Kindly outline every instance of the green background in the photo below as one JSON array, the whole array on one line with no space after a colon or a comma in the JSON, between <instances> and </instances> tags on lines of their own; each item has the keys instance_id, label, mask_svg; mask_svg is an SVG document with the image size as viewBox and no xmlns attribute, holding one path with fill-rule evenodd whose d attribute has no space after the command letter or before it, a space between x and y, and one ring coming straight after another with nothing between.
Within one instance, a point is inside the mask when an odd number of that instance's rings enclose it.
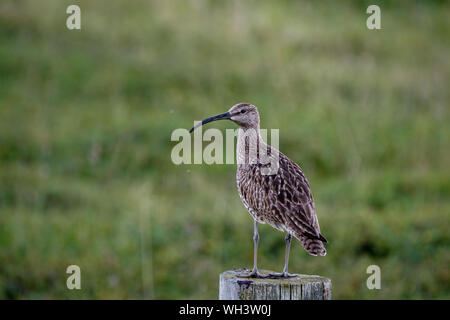
<instances>
[{"instance_id":1,"label":"green background","mask_svg":"<svg viewBox=\"0 0 450 320\"><path fill-rule=\"evenodd\" d=\"M217 299L219 272L253 265L252 221L238 197L235 185L235 165L173 165L170 156L175 143L170 141L172 130L191 127L195 121L224 111L243 100L259 107L262 128L280 128L280 149L303 168L311 184L322 232L329 240L327 257L311 257L294 241L291 253L290 272L327 276L333 280L333 298L346 299L450 299L450 172L449 88L450 84L450 4L445 1L63 1L1 0L0 5L0 299L55 298L108 298ZM260 227L260 267L281 271L284 257L284 235L266 225ZM81 6L81 30L66 29L66 7L72 3ZM380 4L382 31L366 29L367 5ZM66 289L66 267L73 264L80 265L82 290ZM368 290L366 268L373 264L381 266L381 290ZM236 128L234 123L222 121L207 126L221 129Z\"/></svg>"}]
</instances>

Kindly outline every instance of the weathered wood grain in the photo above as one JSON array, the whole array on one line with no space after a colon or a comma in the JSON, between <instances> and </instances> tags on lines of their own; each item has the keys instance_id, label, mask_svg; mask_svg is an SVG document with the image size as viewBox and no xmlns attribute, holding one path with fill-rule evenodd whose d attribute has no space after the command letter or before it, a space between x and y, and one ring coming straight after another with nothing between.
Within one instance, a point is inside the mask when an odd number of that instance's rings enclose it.
<instances>
[{"instance_id":1,"label":"weathered wood grain","mask_svg":"<svg viewBox=\"0 0 450 320\"><path fill-rule=\"evenodd\" d=\"M220 277L219 299L222 300L330 300L332 284L330 279L324 277L313 275L300 275L290 278L247 278L239 277L239 274L248 273L248 270L238 269L223 272ZM272 271L258 270L264 274Z\"/></svg>"}]
</instances>

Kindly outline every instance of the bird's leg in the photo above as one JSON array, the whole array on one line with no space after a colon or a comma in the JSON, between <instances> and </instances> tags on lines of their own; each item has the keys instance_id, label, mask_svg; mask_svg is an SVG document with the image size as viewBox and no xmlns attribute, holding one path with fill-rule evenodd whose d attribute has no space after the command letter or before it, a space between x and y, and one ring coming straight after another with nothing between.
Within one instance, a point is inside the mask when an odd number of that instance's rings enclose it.
<instances>
[{"instance_id":1,"label":"bird's leg","mask_svg":"<svg viewBox=\"0 0 450 320\"><path fill-rule=\"evenodd\" d=\"M292 236L288 231L285 238L286 244L285 263L282 273L271 273L270 276L281 277L294 277L297 275L288 273L288 266L289 260L290 248Z\"/></svg>"},{"instance_id":2,"label":"bird's leg","mask_svg":"<svg viewBox=\"0 0 450 320\"><path fill-rule=\"evenodd\" d=\"M262 274L258 272L257 265L257 256L259 237L258 228L258 224L256 220L254 222L254 233L253 237L254 245L254 265L252 271L248 274L241 275L241 277L256 277L263 278L271 276L269 274L265 275Z\"/></svg>"}]
</instances>

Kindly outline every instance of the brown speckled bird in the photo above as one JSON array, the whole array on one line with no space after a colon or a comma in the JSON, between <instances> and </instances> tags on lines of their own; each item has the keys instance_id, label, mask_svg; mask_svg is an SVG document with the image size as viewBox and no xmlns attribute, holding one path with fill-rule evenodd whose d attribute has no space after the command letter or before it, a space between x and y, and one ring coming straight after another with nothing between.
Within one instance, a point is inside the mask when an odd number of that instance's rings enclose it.
<instances>
[{"instance_id":1,"label":"brown speckled bird","mask_svg":"<svg viewBox=\"0 0 450 320\"><path fill-rule=\"evenodd\" d=\"M254 105L246 103L240 103L235 105L227 112L207 118L200 122L189 131L191 132L196 128L207 123L218 120L229 119L239 125L239 130L237 146L237 172L236 177L238 192L243 203L254 219L254 265L251 272L241 275L247 277L288 277L296 275L288 273L288 265L291 239L293 235L310 255L326 255L326 250L323 243L328 241L321 235L313 199L308 182L300 167L281 152L264 142L260 134L260 122L258 110ZM257 251L259 238L258 229L258 223L266 223L281 231L286 231L286 246L285 265L282 273L261 274L257 268Z\"/></svg>"}]
</instances>

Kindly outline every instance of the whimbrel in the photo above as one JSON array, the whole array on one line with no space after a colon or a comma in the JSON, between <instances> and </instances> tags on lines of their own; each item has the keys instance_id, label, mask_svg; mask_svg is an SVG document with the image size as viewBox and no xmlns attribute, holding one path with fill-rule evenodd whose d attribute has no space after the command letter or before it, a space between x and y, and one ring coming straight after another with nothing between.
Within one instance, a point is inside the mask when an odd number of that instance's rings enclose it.
<instances>
[{"instance_id":1,"label":"whimbrel","mask_svg":"<svg viewBox=\"0 0 450 320\"><path fill-rule=\"evenodd\" d=\"M230 108L228 112L207 118L195 125L190 132L200 126L213 121L228 119L239 125L237 148L237 171L236 178L239 195L244 205L254 219L254 265L252 271L242 276L251 277L268 277L272 276L287 277L296 275L288 273L288 267L291 239L293 235L310 255L326 255L326 250L323 243L328 241L321 235L313 199L307 179L299 166L281 152L264 142L260 134L260 118L256 106L246 103L239 103ZM257 254L259 238L258 223L266 223L279 230L286 232L286 249L284 269L281 273L263 274L257 271ZM271 164L276 159L276 168L271 172L266 171Z\"/></svg>"}]
</instances>

